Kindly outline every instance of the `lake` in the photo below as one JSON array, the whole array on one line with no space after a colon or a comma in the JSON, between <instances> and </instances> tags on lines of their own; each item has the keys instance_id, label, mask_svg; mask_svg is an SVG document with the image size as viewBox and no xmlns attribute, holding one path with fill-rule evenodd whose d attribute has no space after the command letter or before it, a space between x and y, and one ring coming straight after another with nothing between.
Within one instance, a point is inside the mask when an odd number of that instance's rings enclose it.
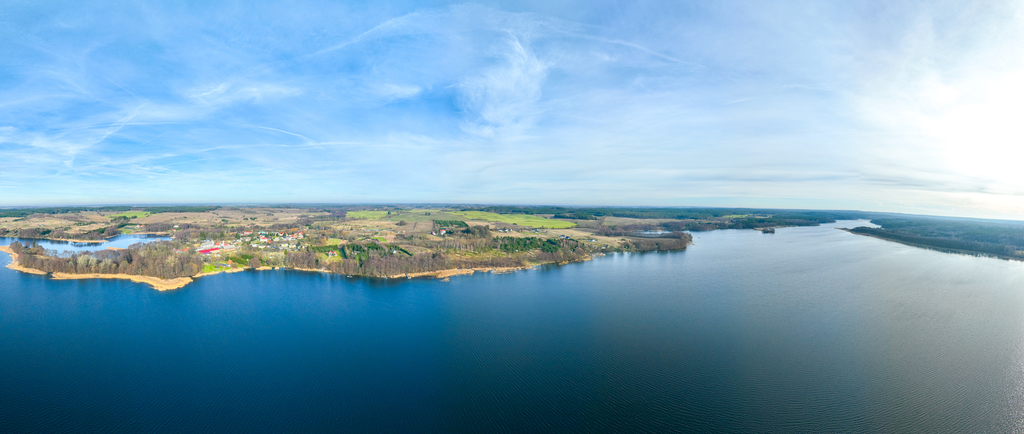
<instances>
[{"instance_id":1,"label":"lake","mask_svg":"<svg viewBox=\"0 0 1024 434\"><path fill-rule=\"evenodd\" d=\"M7 237L0 237L0 246L6 246L13 242L17 241L27 245L37 245L49 250L55 250L59 252L75 252L94 251L106 249L111 247L118 248L126 248L133 244L150 242L170 239L170 237L155 235L148 235L122 234L106 239L106 242L92 243L73 242L57 240L37 239L26 239Z\"/></svg>"},{"instance_id":2,"label":"lake","mask_svg":"<svg viewBox=\"0 0 1024 434\"><path fill-rule=\"evenodd\" d=\"M506 275L482 274L438 280L379 280L282 270L207 276L180 290L164 292L121 280L58 281L0 269L0 431L158 431L308 432L313 431L484 432L614 431L815 432L837 431L1010 432L1024 430L1024 263L930 251L835 230L864 223L841 222L817 227L781 228L774 234L734 230L694 233L694 245L684 252L610 255L584 263L544 267Z\"/></svg>"}]
</instances>

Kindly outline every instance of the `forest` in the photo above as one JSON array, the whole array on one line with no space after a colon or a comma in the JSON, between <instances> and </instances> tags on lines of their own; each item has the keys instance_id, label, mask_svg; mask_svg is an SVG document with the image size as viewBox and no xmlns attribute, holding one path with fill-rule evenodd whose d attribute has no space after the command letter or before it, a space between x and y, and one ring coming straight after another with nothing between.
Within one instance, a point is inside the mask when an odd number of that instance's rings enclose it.
<instances>
[{"instance_id":1,"label":"forest","mask_svg":"<svg viewBox=\"0 0 1024 434\"><path fill-rule=\"evenodd\" d=\"M557 218L573 218L583 220L591 220L603 216L622 217L642 219L654 219L703 220L718 219L743 220L749 216L772 216L774 222L799 222L808 225L833 222L837 220L846 220L867 218L870 214L858 211L781 210L777 209L731 208L659 208L637 207L582 207L540 206L487 206L485 207L466 208L462 211L482 211L503 214L553 214Z\"/></svg>"},{"instance_id":2,"label":"forest","mask_svg":"<svg viewBox=\"0 0 1024 434\"><path fill-rule=\"evenodd\" d=\"M897 241L940 249L958 250L1010 257L1021 257L1024 250L1024 226L1021 222L990 220L923 217L907 216L892 216L872 219L871 222L882 228L856 227L851 232Z\"/></svg>"},{"instance_id":3,"label":"forest","mask_svg":"<svg viewBox=\"0 0 1024 434\"><path fill-rule=\"evenodd\" d=\"M105 207L53 207L33 208L11 209L0 209L0 218L11 217L21 218L30 216L34 214L44 214L48 215L76 213L83 212L124 212L133 210L144 211L154 214L160 213L179 212L205 212L215 210L221 208L220 206L163 206L141 207L119 206L107 206Z\"/></svg>"},{"instance_id":4,"label":"forest","mask_svg":"<svg viewBox=\"0 0 1024 434\"><path fill-rule=\"evenodd\" d=\"M18 256L18 262L21 266L47 272L57 272L73 274L120 274L152 276L167 279L192 276L202 271L204 263L203 259L195 253L176 251L171 242L158 242L134 245L127 249L119 250L103 250L85 253L59 253L55 251L47 251L38 246L28 247L19 242L10 243L10 247Z\"/></svg>"}]
</instances>

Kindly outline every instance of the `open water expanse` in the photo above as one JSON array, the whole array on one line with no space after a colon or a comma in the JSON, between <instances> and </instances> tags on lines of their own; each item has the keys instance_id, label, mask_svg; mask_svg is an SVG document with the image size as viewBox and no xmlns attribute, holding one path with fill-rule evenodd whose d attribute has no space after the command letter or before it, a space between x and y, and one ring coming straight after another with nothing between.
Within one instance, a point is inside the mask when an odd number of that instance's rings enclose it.
<instances>
[{"instance_id":1,"label":"open water expanse","mask_svg":"<svg viewBox=\"0 0 1024 434\"><path fill-rule=\"evenodd\" d=\"M502 275L482 274L437 280L376 280L291 271L242 272L201 278L183 289L167 292L120 280L57 281L0 268L0 432L183 431L281 432L350 431L449 432L643 431L788 432L1024 432L1024 263L930 251L835 230L863 223L842 222L819 227L785 228L772 235L751 231L696 232L694 245L685 252L611 255L588 262Z\"/></svg>"}]
</instances>

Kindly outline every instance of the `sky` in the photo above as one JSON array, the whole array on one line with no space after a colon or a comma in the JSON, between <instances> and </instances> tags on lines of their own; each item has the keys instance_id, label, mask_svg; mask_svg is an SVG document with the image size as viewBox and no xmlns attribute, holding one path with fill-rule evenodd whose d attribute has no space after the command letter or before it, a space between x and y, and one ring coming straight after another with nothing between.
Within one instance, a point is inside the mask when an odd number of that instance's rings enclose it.
<instances>
[{"instance_id":1,"label":"sky","mask_svg":"<svg viewBox=\"0 0 1024 434\"><path fill-rule=\"evenodd\" d=\"M420 1L330 2L300 1L276 2L57 2L5 0L0 17L0 206L192 203L441 203L765 207L867 210L1024 220L1024 1L777 1L632 1L610 2L533 1L458 3Z\"/></svg>"}]
</instances>

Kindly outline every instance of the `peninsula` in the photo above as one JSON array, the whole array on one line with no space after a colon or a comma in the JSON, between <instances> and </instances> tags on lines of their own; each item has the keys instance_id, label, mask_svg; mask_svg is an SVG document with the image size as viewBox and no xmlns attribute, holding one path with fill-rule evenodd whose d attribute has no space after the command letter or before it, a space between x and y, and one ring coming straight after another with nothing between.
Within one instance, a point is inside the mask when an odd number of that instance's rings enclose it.
<instances>
[{"instance_id":1,"label":"peninsula","mask_svg":"<svg viewBox=\"0 0 1024 434\"><path fill-rule=\"evenodd\" d=\"M29 273L48 274L55 279L117 278L148 284L159 290L178 289L201 277L220 273L281 268L381 278L449 277L477 272L510 272L545 264L564 264L583 261L608 253L682 250L692 243L691 232L721 229L756 229L771 234L776 227L816 225L841 219L866 218L861 212L780 210L672 208L590 208L503 206L391 206L222 206L33 208L0 210L0 237L16 237L4 251L13 255L10 268ZM125 249L103 248L102 240L130 234L153 234L167 236L169 240L139 243ZM65 252L45 249L32 241L41 240L96 243L89 251Z\"/></svg>"},{"instance_id":2,"label":"peninsula","mask_svg":"<svg viewBox=\"0 0 1024 434\"><path fill-rule=\"evenodd\" d=\"M610 207L401 205L351 206L278 206L240 206L68 207L0 209L0 237L9 237L0 251L13 255L9 268L27 273L49 275L55 279L125 278L163 291L180 288L203 276L245 270L290 269L382 278L446 278L478 272L504 273L544 265L585 261L607 253L682 250L692 243L692 232L722 229L753 229L772 234L779 227L816 225L838 220L869 219L878 227L857 227L848 231L915 246L958 253L983 254L1008 259L1024 259L1024 222L949 218L865 212L761 209ZM103 248L107 240L126 235L163 235L165 240L135 244L125 248ZM47 250L35 243L40 239L89 246L88 251L70 252Z\"/></svg>"},{"instance_id":3,"label":"peninsula","mask_svg":"<svg viewBox=\"0 0 1024 434\"><path fill-rule=\"evenodd\" d=\"M445 278L476 272L509 272L544 264L561 264L583 261L608 252L685 249L692 237L680 227L667 228L659 222L639 219L574 215L557 218L552 214L500 213L461 207L234 207L208 206L204 207L145 207L47 208L0 210L0 236L17 238L4 250L12 255L11 269L65 279L116 278L145 283L159 290L178 289L198 278L218 273L282 268L384 278L419 277ZM136 244L124 249L105 248L97 243L90 251L66 252L45 249L34 240L100 243L110 238L130 234L166 235L170 240ZM660 229L655 237L641 232L650 228Z\"/></svg>"}]
</instances>

